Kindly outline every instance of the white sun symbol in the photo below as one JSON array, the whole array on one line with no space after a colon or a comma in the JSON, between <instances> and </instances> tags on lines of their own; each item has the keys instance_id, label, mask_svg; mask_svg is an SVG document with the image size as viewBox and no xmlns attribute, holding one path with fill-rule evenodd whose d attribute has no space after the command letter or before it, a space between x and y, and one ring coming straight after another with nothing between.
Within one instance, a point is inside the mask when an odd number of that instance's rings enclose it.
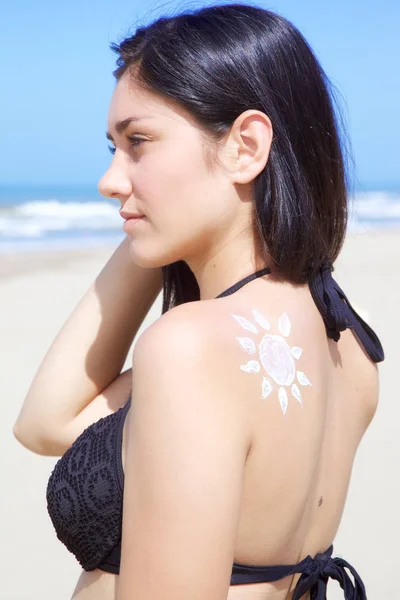
<instances>
[{"instance_id":1,"label":"white sun symbol","mask_svg":"<svg viewBox=\"0 0 400 600\"><path fill-rule=\"evenodd\" d=\"M259 373L262 365L269 377L263 376L261 398L266 399L274 389L271 379L278 385L278 397L283 414L286 414L288 403L288 395L286 387L291 387L291 395L302 405L302 396L299 388L295 381L295 377L301 386L312 386L304 372L295 370L295 359L299 360L303 350L296 346L290 347L284 338L290 336L291 324L287 314L283 312L278 321L278 329L282 335L264 334L258 346L259 360L249 360L245 365L241 365L240 369L249 373ZM257 354L256 343L249 337L236 337L244 351L249 354ZM243 317L231 313L241 327L255 334L260 333L255 325ZM252 309L254 318L258 325L265 330L269 331L271 327L267 319L258 310Z\"/></svg>"}]
</instances>

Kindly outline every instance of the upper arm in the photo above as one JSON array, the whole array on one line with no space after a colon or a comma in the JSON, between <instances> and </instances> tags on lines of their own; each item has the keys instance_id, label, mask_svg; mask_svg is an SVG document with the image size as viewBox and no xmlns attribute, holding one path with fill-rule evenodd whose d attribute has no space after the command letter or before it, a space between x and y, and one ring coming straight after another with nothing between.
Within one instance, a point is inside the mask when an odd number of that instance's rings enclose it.
<instances>
[{"instance_id":1,"label":"upper arm","mask_svg":"<svg viewBox=\"0 0 400 600\"><path fill-rule=\"evenodd\" d=\"M118 600L144 599L149 600L177 600L219 600L226 599L229 588L241 501L243 476L249 441L243 408L230 397L217 360L218 348L210 350L208 332L199 330L183 309L164 322L160 321L149 328L137 342L133 355L133 370L132 403L129 421L125 474L121 564L119 581Z\"/></svg>"},{"instance_id":2,"label":"upper arm","mask_svg":"<svg viewBox=\"0 0 400 600\"><path fill-rule=\"evenodd\" d=\"M132 383L132 368L121 373L99 394L69 423L61 429L52 427L47 431L41 423L39 436L32 424L27 431L21 431L18 422L14 425L13 433L20 443L33 452L47 456L62 456L86 428L100 419L117 411L127 400L131 391Z\"/></svg>"}]
</instances>

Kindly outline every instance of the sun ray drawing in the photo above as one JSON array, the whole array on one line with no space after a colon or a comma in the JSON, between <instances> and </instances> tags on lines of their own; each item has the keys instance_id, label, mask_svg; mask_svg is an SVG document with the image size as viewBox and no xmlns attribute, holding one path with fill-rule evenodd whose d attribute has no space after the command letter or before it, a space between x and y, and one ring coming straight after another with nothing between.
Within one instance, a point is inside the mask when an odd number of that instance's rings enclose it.
<instances>
[{"instance_id":1,"label":"sun ray drawing","mask_svg":"<svg viewBox=\"0 0 400 600\"><path fill-rule=\"evenodd\" d=\"M303 407L302 393L299 386L308 386L312 385L305 373L296 369L296 363L302 355L302 349L297 346L290 346L285 338L290 337L291 323L286 311L279 317L277 327L280 334L264 333L266 331L270 332L271 326L268 320L257 310L253 308L252 313L256 324L241 316L231 313L232 316L243 329L255 335L259 335L261 330L262 337L259 342L249 335L235 338L245 353L254 357L249 360L239 368L247 373L256 374L262 372L261 396L263 400L270 396L276 388L281 409L285 416L289 401L289 394ZM254 356L258 354L258 361Z\"/></svg>"}]
</instances>

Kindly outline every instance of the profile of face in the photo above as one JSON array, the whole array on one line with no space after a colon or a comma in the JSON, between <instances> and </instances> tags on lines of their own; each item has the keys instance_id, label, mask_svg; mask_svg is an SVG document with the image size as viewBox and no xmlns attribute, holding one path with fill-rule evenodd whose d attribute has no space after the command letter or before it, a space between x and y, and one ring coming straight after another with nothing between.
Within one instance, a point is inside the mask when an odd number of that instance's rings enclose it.
<instances>
[{"instance_id":1,"label":"profile of face","mask_svg":"<svg viewBox=\"0 0 400 600\"><path fill-rule=\"evenodd\" d=\"M215 169L208 166L204 137L188 111L175 103L143 89L125 74L116 84L110 103L108 119L108 136L115 150L110 166L98 183L98 190L103 196L119 200L123 211L144 215L127 234L131 240L130 251L133 262L143 267L160 267L184 259L189 265L205 261L215 254L228 237L248 229L251 218L251 201L242 201L247 193L246 186L259 172L267 160L272 132L268 117L251 119L246 126L244 114L238 129L224 141L220 161ZM250 153L256 160L248 161ZM243 145L250 149L244 152ZM262 114L256 111L246 112Z\"/></svg>"}]
</instances>

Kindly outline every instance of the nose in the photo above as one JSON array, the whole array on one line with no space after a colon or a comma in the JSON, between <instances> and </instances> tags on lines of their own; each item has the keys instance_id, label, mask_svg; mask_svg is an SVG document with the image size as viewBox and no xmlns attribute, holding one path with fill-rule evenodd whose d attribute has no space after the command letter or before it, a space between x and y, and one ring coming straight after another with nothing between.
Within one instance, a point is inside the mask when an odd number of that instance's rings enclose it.
<instances>
[{"instance_id":1,"label":"nose","mask_svg":"<svg viewBox=\"0 0 400 600\"><path fill-rule=\"evenodd\" d=\"M99 192L103 197L117 199L123 204L132 194L132 186L130 181L125 172L117 166L112 164L100 179L97 187Z\"/></svg>"}]
</instances>

